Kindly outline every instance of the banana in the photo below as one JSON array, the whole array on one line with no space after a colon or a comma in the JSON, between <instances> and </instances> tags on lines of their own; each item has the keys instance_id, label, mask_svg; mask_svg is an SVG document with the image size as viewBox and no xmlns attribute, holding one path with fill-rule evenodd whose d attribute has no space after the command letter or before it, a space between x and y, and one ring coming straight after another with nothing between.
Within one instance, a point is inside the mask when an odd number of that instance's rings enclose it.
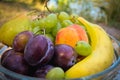
<instances>
[{"instance_id":1,"label":"banana","mask_svg":"<svg viewBox=\"0 0 120 80\"><path fill-rule=\"evenodd\" d=\"M87 31L90 38L90 43L92 47L92 53L84 59L74 65L69 69L65 72L65 78L78 78L91 75L95 74L104 70L110 66L113 62L114 58L114 51L112 43L108 35L107 34L99 25L88 22L88 21L81 17L79 17L78 20L80 23L84 25Z\"/></svg>"}]
</instances>

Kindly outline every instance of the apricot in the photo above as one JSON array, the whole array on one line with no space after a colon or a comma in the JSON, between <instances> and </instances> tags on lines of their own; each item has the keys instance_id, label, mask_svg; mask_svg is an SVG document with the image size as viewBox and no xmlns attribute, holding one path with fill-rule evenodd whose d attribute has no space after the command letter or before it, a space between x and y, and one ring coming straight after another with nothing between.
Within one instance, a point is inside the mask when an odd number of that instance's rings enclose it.
<instances>
[{"instance_id":1,"label":"apricot","mask_svg":"<svg viewBox=\"0 0 120 80\"><path fill-rule=\"evenodd\" d=\"M76 24L72 24L74 25L71 25L67 27L63 28L59 30L56 36L55 42L56 46L58 44L66 44L73 47L74 48L76 43L78 42L76 41L84 41L88 42L88 37L86 32L85 29L84 29L80 26Z\"/></svg>"},{"instance_id":2,"label":"apricot","mask_svg":"<svg viewBox=\"0 0 120 80\"><path fill-rule=\"evenodd\" d=\"M83 27L80 26L76 24L74 24L68 27L70 27L76 29L77 32L80 40L88 42L88 37L86 32Z\"/></svg>"},{"instance_id":3,"label":"apricot","mask_svg":"<svg viewBox=\"0 0 120 80\"><path fill-rule=\"evenodd\" d=\"M79 37L75 29L71 28L70 28L66 27L68 28L63 28L58 31L56 38L55 44L66 44L70 46L74 47L76 42L79 41Z\"/></svg>"}]
</instances>

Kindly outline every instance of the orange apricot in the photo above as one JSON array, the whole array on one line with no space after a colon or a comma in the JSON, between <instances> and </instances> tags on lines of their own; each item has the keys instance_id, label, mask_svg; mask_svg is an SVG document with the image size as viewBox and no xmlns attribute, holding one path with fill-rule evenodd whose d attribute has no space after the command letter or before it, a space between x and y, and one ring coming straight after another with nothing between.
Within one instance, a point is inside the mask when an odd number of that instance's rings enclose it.
<instances>
[{"instance_id":1,"label":"orange apricot","mask_svg":"<svg viewBox=\"0 0 120 80\"><path fill-rule=\"evenodd\" d=\"M74 24L73 25L63 28L59 30L56 36L55 42L56 46L58 44L66 44L73 47L74 48L76 43L81 40L84 41L88 42L88 37L86 32L85 29L84 30L81 26Z\"/></svg>"},{"instance_id":2,"label":"orange apricot","mask_svg":"<svg viewBox=\"0 0 120 80\"><path fill-rule=\"evenodd\" d=\"M68 27L73 28L77 31L77 32L79 36L79 40L85 41L88 42L88 36L84 28L76 24L74 24Z\"/></svg>"}]
</instances>

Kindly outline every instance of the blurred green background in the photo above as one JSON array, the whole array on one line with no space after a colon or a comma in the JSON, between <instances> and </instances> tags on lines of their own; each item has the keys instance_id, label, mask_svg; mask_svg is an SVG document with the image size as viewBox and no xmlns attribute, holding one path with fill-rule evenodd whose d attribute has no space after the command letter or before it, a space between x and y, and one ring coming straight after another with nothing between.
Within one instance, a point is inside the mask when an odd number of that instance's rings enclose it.
<instances>
[{"instance_id":1,"label":"blurred green background","mask_svg":"<svg viewBox=\"0 0 120 80\"><path fill-rule=\"evenodd\" d=\"M76 14L83 17L89 21L96 23L102 26L106 31L114 36L118 39L120 40L120 8L120 4L119 6L120 0L49 0L47 4L49 9L54 12L66 11L67 12L70 14ZM0 0L0 26L13 17L20 14L24 12L29 12L35 10L39 11L40 12L47 11L47 9L45 7L45 2L48 0Z\"/></svg>"}]
</instances>

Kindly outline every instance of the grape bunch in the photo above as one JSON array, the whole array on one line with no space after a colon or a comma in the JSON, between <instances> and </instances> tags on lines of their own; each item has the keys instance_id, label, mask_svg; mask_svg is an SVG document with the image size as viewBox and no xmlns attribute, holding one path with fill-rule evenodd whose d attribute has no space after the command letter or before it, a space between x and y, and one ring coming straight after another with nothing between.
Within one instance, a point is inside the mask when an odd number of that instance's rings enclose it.
<instances>
[{"instance_id":1,"label":"grape bunch","mask_svg":"<svg viewBox=\"0 0 120 80\"><path fill-rule=\"evenodd\" d=\"M63 79L65 75L64 76L64 72L77 63L78 58L81 57L77 53L74 48L66 44L61 44L55 45L55 40L57 32L61 29L74 23L80 23L74 19L78 17L74 15L69 15L65 12L60 12L59 14L53 13L50 14L44 17L35 19L31 23L32 28L33 28L32 32L30 31L24 31L16 35L16 36L13 41L12 48L4 52L1 58L1 64L6 68L17 73L33 77L43 78L54 79Z\"/></svg>"},{"instance_id":2,"label":"grape bunch","mask_svg":"<svg viewBox=\"0 0 120 80\"><path fill-rule=\"evenodd\" d=\"M55 38L57 33L60 29L70 25L76 22L75 19L78 17L75 15L71 15L71 17L68 13L64 12L60 12L59 14L57 13L51 13L44 17L40 18L38 18L32 21L31 23L33 30L34 33L39 34L44 34L45 33L48 38L50 38L54 43Z\"/></svg>"}]
</instances>

